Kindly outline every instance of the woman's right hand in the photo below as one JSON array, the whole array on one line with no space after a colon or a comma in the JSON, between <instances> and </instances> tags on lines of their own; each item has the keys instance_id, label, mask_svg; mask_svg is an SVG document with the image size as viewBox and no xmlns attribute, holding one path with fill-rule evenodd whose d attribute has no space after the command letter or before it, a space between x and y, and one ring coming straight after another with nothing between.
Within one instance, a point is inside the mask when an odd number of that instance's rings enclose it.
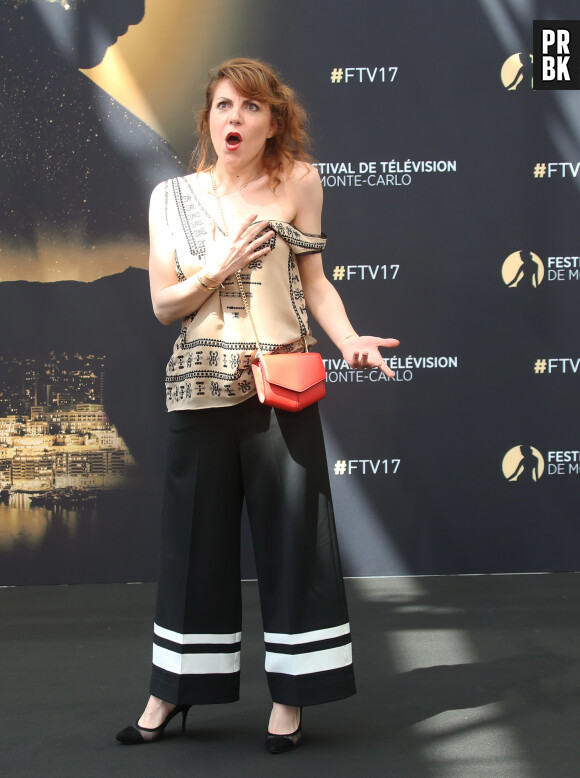
<instances>
[{"instance_id":1,"label":"woman's right hand","mask_svg":"<svg viewBox=\"0 0 580 778\"><path fill-rule=\"evenodd\" d=\"M223 236L218 233L215 223L211 226L206 247L206 260L203 270L204 275L215 281L222 282L230 275L257 259L266 256L271 250L269 243L274 234L273 230L265 231L270 223L266 220L253 224L258 214L252 214L242 223L235 236Z\"/></svg>"}]
</instances>

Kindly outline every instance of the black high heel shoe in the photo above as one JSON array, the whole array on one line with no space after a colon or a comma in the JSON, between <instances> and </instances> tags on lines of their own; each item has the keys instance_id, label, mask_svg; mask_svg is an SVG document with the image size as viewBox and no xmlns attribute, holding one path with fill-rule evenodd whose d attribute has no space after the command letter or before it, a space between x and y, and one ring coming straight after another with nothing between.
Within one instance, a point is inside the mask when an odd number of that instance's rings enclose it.
<instances>
[{"instance_id":1,"label":"black high heel shoe","mask_svg":"<svg viewBox=\"0 0 580 778\"><path fill-rule=\"evenodd\" d=\"M268 729L266 737L265 746L267 751L272 754L283 753L293 749L299 745L302 739L302 707L300 707L300 722L298 728L292 733L284 735L271 734Z\"/></svg>"},{"instance_id":2,"label":"black high heel shoe","mask_svg":"<svg viewBox=\"0 0 580 778\"><path fill-rule=\"evenodd\" d=\"M171 720L180 713L182 714L182 732L185 731L187 716L191 705L179 705L172 709L167 715L163 722L157 728L147 728L139 726L137 722L133 725L128 726L116 735L116 739L123 744L139 744L157 741L162 738L166 727Z\"/></svg>"}]
</instances>

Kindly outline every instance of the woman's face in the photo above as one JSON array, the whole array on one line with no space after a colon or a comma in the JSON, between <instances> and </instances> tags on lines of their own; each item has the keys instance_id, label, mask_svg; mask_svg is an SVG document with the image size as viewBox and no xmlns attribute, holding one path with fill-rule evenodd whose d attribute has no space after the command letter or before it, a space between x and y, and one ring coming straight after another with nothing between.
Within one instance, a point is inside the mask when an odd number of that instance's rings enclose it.
<instances>
[{"instance_id":1,"label":"woman's face","mask_svg":"<svg viewBox=\"0 0 580 778\"><path fill-rule=\"evenodd\" d=\"M228 165L245 165L262 159L267 139L275 134L275 127L269 105L263 102L249 98L239 93L228 79L222 79L216 86L209 115L209 130L213 146L219 160Z\"/></svg>"}]
</instances>

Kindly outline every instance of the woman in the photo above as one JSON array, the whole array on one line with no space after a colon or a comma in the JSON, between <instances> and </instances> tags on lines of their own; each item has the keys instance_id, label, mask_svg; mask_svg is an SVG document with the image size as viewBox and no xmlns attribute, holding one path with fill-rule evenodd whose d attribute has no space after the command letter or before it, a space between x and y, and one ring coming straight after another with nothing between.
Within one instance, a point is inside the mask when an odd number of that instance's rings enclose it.
<instances>
[{"instance_id":1,"label":"woman","mask_svg":"<svg viewBox=\"0 0 580 778\"><path fill-rule=\"evenodd\" d=\"M273 702L265 746L272 754L289 750L301 741L301 707L348 697L355 692L347 611L335 532L325 453L316 404L298 413L280 412L257 401L251 370L256 343L234 272L239 270L264 351L301 351L314 342L308 326L307 307L353 368L377 367L392 376L377 347L398 345L397 340L358 336L349 321L339 296L324 274L321 255L326 239L321 233L322 186L316 170L307 161L304 113L291 91L264 62L234 58L218 68L208 86L199 124L200 141L196 173L158 185L152 194L150 214L151 247L150 262L151 293L155 314L164 325L181 318L184 324L166 371L170 431L160 575L156 610L151 697L141 718L116 736L124 744L158 740L170 719L181 712L184 725L190 705L238 700L241 625L239 549L241 505L245 497L252 531L266 641L266 671Z\"/></svg>"}]
</instances>

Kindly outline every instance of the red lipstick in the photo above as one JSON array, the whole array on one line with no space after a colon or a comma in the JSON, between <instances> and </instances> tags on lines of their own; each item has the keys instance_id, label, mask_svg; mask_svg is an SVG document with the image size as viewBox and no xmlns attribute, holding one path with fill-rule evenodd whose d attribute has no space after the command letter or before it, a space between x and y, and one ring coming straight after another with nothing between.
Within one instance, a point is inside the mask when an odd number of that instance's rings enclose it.
<instances>
[{"instance_id":1,"label":"red lipstick","mask_svg":"<svg viewBox=\"0 0 580 778\"><path fill-rule=\"evenodd\" d=\"M236 132L230 132L226 137L226 148L229 150L233 150L237 149L241 145L242 139L240 134Z\"/></svg>"}]
</instances>

